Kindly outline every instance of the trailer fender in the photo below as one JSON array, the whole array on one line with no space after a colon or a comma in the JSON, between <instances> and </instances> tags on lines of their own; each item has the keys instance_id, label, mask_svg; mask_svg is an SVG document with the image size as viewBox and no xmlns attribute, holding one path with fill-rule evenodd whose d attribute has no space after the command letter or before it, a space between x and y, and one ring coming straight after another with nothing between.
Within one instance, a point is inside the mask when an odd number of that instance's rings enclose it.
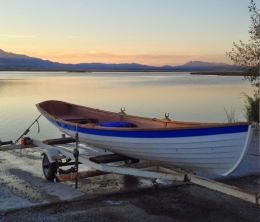
<instances>
[{"instance_id":1,"label":"trailer fender","mask_svg":"<svg viewBox=\"0 0 260 222\"><path fill-rule=\"evenodd\" d=\"M57 149L53 148L46 148L45 150L41 152L41 156L43 156L45 154L48 158L49 162L52 163L56 161L51 157L60 155L60 153Z\"/></svg>"}]
</instances>

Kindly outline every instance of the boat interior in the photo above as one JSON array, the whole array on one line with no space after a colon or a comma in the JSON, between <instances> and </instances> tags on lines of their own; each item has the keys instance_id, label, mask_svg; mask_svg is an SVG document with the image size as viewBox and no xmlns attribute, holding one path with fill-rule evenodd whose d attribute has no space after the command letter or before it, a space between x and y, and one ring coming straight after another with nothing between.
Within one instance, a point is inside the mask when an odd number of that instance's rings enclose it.
<instances>
[{"instance_id":1,"label":"boat interior","mask_svg":"<svg viewBox=\"0 0 260 222\"><path fill-rule=\"evenodd\" d=\"M213 123L203 123L185 122L171 121L167 115L162 119L151 118L139 117L125 114L124 111L117 113L76 105L59 101L47 101L37 104L38 109L50 115L56 119L69 122L73 124L88 124L88 126L103 127L112 127L135 128L160 128L164 127L171 128L180 128L204 126L213 125L219 125L219 123L211 124Z\"/></svg>"}]
</instances>

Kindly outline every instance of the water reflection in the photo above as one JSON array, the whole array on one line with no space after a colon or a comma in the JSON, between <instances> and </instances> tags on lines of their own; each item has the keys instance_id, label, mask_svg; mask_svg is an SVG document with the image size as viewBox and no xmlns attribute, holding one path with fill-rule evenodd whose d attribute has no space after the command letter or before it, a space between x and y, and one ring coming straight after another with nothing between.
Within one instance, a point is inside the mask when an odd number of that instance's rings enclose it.
<instances>
[{"instance_id":1,"label":"water reflection","mask_svg":"<svg viewBox=\"0 0 260 222\"><path fill-rule=\"evenodd\" d=\"M165 112L169 113L172 120L187 121L210 122L221 122L226 121L226 115L224 109L230 110L231 107L236 110L236 119L243 121L245 120L242 112L244 103L241 93L244 92L251 95L252 91L250 84L245 82L241 81L241 77L191 76L187 73L86 73L82 74L54 73L23 73L18 72L14 73L1 73L0 82L0 125L0 136L1 140L17 139L39 114L35 106L35 104L45 100L60 100L92 107L107 110L119 112L121 107L125 107L127 114L146 116L159 119L164 117ZM30 135L34 137L43 139L59 137L60 134L55 127L48 123L44 118L40 119L41 134L37 135L37 127L31 129Z\"/></svg>"}]
</instances>

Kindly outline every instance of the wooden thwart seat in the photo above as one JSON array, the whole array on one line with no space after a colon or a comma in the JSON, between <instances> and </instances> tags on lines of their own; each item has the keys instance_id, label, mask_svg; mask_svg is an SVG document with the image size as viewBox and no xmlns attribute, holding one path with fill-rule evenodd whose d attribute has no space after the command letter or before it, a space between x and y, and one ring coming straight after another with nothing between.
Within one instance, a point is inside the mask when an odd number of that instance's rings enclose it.
<instances>
[{"instance_id":1,"label":"wooden thwart seat","mask_svg":"<svg viewBox=\"0 0 260 222\"><path fill-rule=\"evenodd\" d=\"M69 121L75 123L83 124L92 123L98 123L98 119L94 118L74 118L76 119L72 118L74 119L64 119L65 121Z\"/></svg>"}]
</instances>

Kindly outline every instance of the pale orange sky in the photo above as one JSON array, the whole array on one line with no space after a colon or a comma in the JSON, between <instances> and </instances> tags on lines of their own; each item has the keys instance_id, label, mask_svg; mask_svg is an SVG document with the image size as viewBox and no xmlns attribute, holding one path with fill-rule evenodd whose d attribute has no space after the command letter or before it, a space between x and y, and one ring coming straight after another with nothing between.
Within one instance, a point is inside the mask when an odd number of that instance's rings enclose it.
<instances>
[{"instance_id":1,"label":"pale orange sky","mask_svg":"<svg viewBox=\"0 0 260 222\"><path fill-rule=\"evenodd\" d=\"M91 62L114 63L138 63L150 65L180 65L190 61L222 62L232 63L225 53L231 51L232 43L241 40L248 41L248 28L250 24L250 15L247 9L250 1L224 0L198 0L194 1L186 0L181 1L173 0L133 0L129 1L115 0L106 1L102 0L93 1L89 0L82 1L58 0L53 1L49 0L41 1L20 0L20 1L11 0L9 1L0 1L0 12L1 16L0 25L0 49L11 52L63 63L86 63ZM260 0L254 1L260 8Z\"/></svg>"}]
</instances>

